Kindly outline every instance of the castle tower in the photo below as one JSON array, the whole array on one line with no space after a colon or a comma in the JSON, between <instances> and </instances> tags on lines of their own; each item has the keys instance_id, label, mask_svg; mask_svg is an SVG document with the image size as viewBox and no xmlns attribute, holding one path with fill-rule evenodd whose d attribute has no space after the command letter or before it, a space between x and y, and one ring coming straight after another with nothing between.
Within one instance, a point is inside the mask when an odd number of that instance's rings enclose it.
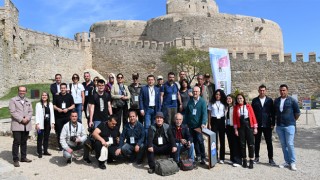
<instances>
[{"instance_id":1,"label":"castle tower","mask_svg":"<svg viewBox=\"0 0 320 180\"><path fill-rule=\"evenodd\" d=\"M194 13L201 14L210 15L214 14L219 13L218 7L215 1L216 0L167 0L167 14L177 14Z\"/></svg>"}]
</instances>

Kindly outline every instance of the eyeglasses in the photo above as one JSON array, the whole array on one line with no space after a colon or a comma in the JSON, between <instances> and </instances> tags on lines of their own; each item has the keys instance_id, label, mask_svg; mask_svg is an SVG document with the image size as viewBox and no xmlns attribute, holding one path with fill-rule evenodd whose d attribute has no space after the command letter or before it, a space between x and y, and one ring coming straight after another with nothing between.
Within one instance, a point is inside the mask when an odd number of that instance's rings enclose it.
<instances>
[{"instance_id":1,"label":"eyeglasses","mask_svg":"<svg viewBox=\"0 0 320 180\"><path fill-rule=\"evenodd\" d=\"M121 79L123 79L122 75L120 78L120 76L116 78Z\"/></svg>"},{"instance_id":2,"label":"eyeglasses","mask_svg":"<svg viewBox=\"0 0 320 180\"><path fill-rule=\"evenodd\" d=\"M73 79L79 79L79 77L75 76L73 77L71 78Z\"/></svg>"}]
</instances>

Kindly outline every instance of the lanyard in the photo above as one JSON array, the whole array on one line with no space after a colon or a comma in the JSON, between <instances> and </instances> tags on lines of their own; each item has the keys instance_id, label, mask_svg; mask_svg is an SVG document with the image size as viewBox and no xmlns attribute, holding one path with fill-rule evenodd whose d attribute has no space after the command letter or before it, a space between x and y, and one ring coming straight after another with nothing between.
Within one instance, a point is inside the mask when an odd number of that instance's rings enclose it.
<instances>
[{"instance_id":1,"label":"lanyard","mask_svg":"<svg viewBox=\"0 0 320 180\"><path fill-rule=\"evenodd\" d=\"M152 89L149 85L149 91L152 97L154 90L154 86Z\"/></svg>"},{"instance_id":2,"label":"lanyard","mask_svg":"<svg viewBox=\"0 0 320 180\"><path fill-rule=\"evenodd\" d=\"M78 88L78 84L76 84L76 88L74 84L72 84L74 91L75 89L76 97L77 97Z\"/></svg>"},{"instance_id":3,"label":"lanyard","mask_svg":"<svg viewBox=\"0 0 320 180\"><path fill-rule=\"evenodd\" d=\"M69 122L69 126L70 138L71 136L71 122ZM78 123L76 126L76 132L75 136L77 136L78 127Z\"/></svg>"},{"instance_id":4,"label":"lanyard","mask_svg":"<svg viewBox=\"0 0 320 180\"><path fill-rule=\"evenodd\" d=\"M215 103L218 110L218 114L219 113L219 109L221 104L219 102L219 107L217 102Z\"/></svg>"}]
</instances>

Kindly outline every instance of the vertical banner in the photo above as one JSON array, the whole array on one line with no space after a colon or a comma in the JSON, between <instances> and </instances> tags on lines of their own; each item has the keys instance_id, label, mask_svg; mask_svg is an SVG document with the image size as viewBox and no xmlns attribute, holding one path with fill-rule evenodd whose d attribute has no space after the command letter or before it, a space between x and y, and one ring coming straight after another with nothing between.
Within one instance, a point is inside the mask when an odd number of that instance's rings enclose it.
<instances>
[{"instance_id":1,"label":"vertical banner","mask_svg":"<svg viewBox=\"0 0 320 180\"><path fill-rule=\"evenodd\" d=\"M215 84L215 89L222 89L227 94L231 94L231 72L230 61L228 51L227 49L209 48L210 62Z\"/></svg>"}]
</instances>

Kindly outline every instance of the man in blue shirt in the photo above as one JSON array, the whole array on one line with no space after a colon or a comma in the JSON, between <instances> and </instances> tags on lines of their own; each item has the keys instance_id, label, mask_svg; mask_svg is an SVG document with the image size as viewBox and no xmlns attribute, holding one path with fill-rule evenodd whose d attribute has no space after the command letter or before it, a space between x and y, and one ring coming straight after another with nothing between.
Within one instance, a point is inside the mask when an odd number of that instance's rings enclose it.
<instances>
[{"instance_id":1,"label":"man in blue shirt","mask_svg":"<svg viewBox=\"0 0 320 180\"><path fill-rule=\"evenodd\" d=\"M145 137L144 128L142 124L138 121L137 120L137 114L135 110L131 110L129 113L129 123L126 124L120 137L120 140L118 148L115 153L117 157L121 154L125 156L130 158L130 162L133 162L135 158L138 165L141 165L144 151L144 144L143 144Z\"/></svg>"},{"instance_id":2,"label":"man in blue shirt","mask_svg":"<svg viewBox=\"0 0 320 180\"><path fill-rule=\"evenodd\" d=\"M296 119L297 121L300 115L300 111L299 106L297 101L288 95L288 87L286 84L282 84L281 86L280 84L280 95L281 96L276 99L275 99L274 103L276 122L277 124L276 131L278 135L280 140L285 161L283 164L279 165L280 168L289 167L291 168L291 170L295 171L297 170L296 166L296 162L294 146L294 138L296 126Z\"/></svg>"},{"instance_id":3,"label":"man in blue shirt","mask_svg":"<svg viewBox=\"0 0 320 180\"><path fill-rule=\"evenodd\" d=\"M168 75L168 81L162 86L160 91L161 93L161 97L162 111L164 114L165 118L165 122L169 124L175 124L174 116L177 113L178 107L181 112L182 110L182 104L180 95L179 90L174 80L175 80L175 75L173 72L169 72ZM179 108L178 105L178 101L179 103Z\"/></svg>"}]
</instances>

